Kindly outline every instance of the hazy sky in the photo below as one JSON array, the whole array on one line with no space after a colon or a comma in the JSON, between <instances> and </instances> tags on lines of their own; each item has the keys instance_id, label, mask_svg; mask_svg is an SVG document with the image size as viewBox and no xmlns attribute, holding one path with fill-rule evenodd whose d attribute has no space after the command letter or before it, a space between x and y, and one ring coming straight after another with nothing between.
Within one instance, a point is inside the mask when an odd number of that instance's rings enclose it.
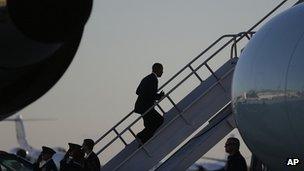
<instances>
[{"instance_id":1,"label":"hazy sky","mask_svg":"<svg viewBox=\"0 0 304 171\"><path fill-rule=\"evenodd\" d=\"M96 138L105 132L132 109L136 98L135 90L142 77L151 72L151 65L155 62L161 62L164 66L164 73L158 84L162 84L170 77L217 38L224 34L241 32L249 28L281 1L277 0L188 0L155 0L151 1L137 0L95 0L92 15L87 25L81 45L73 62L58 84L45 95L37 101L20 112L24 118L55 118L57 121L31 122L25 123L29 143L38 148L44 145L66 147L67 142L81 143L83 138ZM14 123L0 122L0 134L1 138L0 149L5 150L18 146L15 136ZM211 156L224 157L222 144L213 149Z\"/></svg>"}]
</instances>

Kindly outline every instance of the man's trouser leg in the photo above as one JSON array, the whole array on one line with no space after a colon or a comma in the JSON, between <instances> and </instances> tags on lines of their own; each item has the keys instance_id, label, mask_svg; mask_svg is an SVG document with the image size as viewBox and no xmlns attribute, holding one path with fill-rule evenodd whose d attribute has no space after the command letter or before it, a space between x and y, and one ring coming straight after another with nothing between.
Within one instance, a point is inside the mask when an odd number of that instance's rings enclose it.
<instances>
[{"instance_id":1,"label":"man's trouser leg","mask_svg":"<svg viewBox=\"0 0 304 171\"><path fill-rule=\"evenodd\" d=\"M149 111L145 117L144 115L144 124L145 128L142 132L143 136L142 142L144 143L150 139L154 134L157 129L162 125L163 121L163 117L154 109L153 108L150 112Z\"/></svg>"}]
</instances>

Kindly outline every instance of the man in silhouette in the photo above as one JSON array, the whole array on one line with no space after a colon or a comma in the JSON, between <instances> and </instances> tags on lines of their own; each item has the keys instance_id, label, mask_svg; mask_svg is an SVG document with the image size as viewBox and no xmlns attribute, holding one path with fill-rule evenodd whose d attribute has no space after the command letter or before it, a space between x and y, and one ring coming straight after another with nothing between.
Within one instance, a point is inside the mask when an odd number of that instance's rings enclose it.
<instances>
[{"instance_id":1,"label":"man in silhouette","mask_svg":"<svg viewBox=\"0 0 304 171\"><path fill-rule=\"evenodd\" d=\"M83 169L84 171L84 163L83 165L84 157L84 153L81 160L81 157L82 153L81 148L83 147L77 144L72 143L68 143L69 147L69 148L64 157L60 162L60 171L80 170Z\"/></svg>"},{"instance_id":2,"label":"man in silhouette","mask_svg":"<svg viewBox=\"0 0 304 171\"><path fill-rule=\"evenodd\" d=\"M247 166L246 162L244 158L240 153L239 151L240 143L238 139L233 137L229 138L228 138L225 144L225 151L229 154L228 159L226 165L226 171L247 171Z\"/></svg>"},{"instance_id":3,"label":"man in silhouette","mask_svg":"<svg viewBox=\"0 0 304 171\"><path fill-rule=\"evenodd\" d=\"M69 165L67 170L70 171L87 171L86 167L85 169L84 160L84 155L85 155L83 151L81 149L80 147L73 150L71 156L72 154L72 161ZM99 168L100 170L100 165Z\"/></svg>"},{"instance_id":4,"label":"man in silhouette","mask_svg":"<svg viewBox=\"0 0 304 171\"><path fill-rule=\"evenodd\" d=\"M17 156L22 158L25 159L26 159L26 157L27 155L25 150L20 148L20 149L17 150L16 154Z\"/></svg>"},{"instance_id":5,"label":"man in silhouette","mask_svg":"<svg viewBox=\"0 0 304 171\"><path fill-rule=\"evenodd\" d=\"M42 149L42 151L37 161L34 165L34 171L57 171L57 168L52 158L52 157L56 152L52 149L48 147L43 146Z\"/></svg>"},{"instance_id":6,"label":"man in silhouette","mask_svg":"<svg viewBox=\"0 0 304 171\"><path fill-rule=\"evenodd\" d=\"M32 166L32 163L28 162L30 161L30 158L27 157L27 153L26 150L19 148L16 153L17 158L24 164L22 165L31 166Z\"/></svg>"},{"instance_id":7,"label":"man in silhouette","mask_svg":"<svg viewBox=\"0 0 304 171\"><path fill-rule=\"evenodd\" d=\"M86 171L84 163L84 152L81 150L82 146L73 143L69 143L69 149L66 154L63 160L60 161L60 171Z\"/></svg>"},{"instance_id":8,"label":"man in silhouette","mask_svg":"<svg viewBox=\"0 0 304 171\"><path fill-rule=\"evenodd\" d=\"M163 66L159 63L155 63L152 67L152 73L142 79L135 93L139 96L138 97L135 104L135 112L140 114L144 116L143 117L144 123L145 128L139 133L138 132L137 136L141 142L143 144L151 138L155 132L161 125L162 124L164 119L163 118L154 108L150 110L144 115L143 114L150 108L153 106L156 100L160 100L164 95L164 91L158 94L157 92L158 88L158 77L161 77L163 73Z\"/></svg>"},{"instance_id":9,"label":"man in silhouette","mask_svg":"<svg viewBox=\"0 0 304 171\"><path fill-rule=\"evenodd\" d=\"M84 162L84 166L86 171L100 171L100 162L98 157L93 151L94 144L95 144L93 140L91 139L85 139L83 142L82 149L84 153L85 151Z\"/></svg>"},{"instance_id":10,"label":"man in silhouette","mask_svg":"<svg viewBox=\"0 0 304 171\"><path fill-rule=\"evenodd\" d=\"M69 147L69 148L65 155L64 154L64 158L60 161L60 171L66 171L68 166L72 159L72 151L76 148L77 144L72 143L68 143Z\"/></svg>"}]
</instances>

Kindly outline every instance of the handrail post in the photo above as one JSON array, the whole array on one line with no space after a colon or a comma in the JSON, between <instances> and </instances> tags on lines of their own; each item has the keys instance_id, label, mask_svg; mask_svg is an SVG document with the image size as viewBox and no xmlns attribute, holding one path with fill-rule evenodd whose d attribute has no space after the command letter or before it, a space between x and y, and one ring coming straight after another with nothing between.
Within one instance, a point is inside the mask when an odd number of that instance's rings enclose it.
<instances>
[{"instance_id":1,"label":"handrail post","mask_svg":"<svg viewBox=\"0 0 304 171\"><path fill-rule=\"evenodd\" d=\"M233 57L237 57L238 56L237 51L237 44L236 39L235 37L234 46L234 54L235 56ZM231 59L232 59L232 58L231 57Z\"/></svg>"},{"instance_id":2,"label":"handrail post","mask_svg":"<svg viewBox=\"0 0 304 171\"><path fill-rule=\"evenodd\" d=\"M233 40L234 43L231 45L230 54L230 59L233 59L231 58L236 57L236 51L233 50L235 50L236 42L236 37L234 37Z\"/></svg>"},{"instance_id":3,"label":"handrail post","mask_svg":"<svg viewBox=\"0 0 304 171\"><path fill-rule=\"evenodd\" d=\"M132 111L122 119L115 125L98 139L94 142L95 145L101 141L103 139L114 129L116 129L117 125L118 126L125 120L134 113L134 110Z\"/></svg>"},{"instance_id":4,"label":"handrail post","mask_svg":"<svg viewBox=\"0 0 304 171\"><path fill-rule=\"evenodd\" d=\"M191 65L188 66L193 73L194 71L195 76L196 76L202 84L203 80L201 78L193 68Z\"/></svg>"},{"instance_id":5,"label":"handrail post","mask_svg":"<svg viewBox=\"0 0 304 171\"><path fill-rule=\"evenodd\" d=\"M157 106L164 115L166 113L158 103Z\"/></svg>"},{"instance_id":6,"label":"handrail post","mask_svg":"<svg viewBox=\"0 0 304 171\"><path fill-rule=\"evenodd\" d=\"M178 115L182 118L187 125L188 125L192 124L184 117L182 113L183 111L177 107L177 106L169 95L165 96L167 97L169 101L173 104L174 108L178 111Z\"/></svg>"},{"instance_id":7,"label":"handrail post","mask_svg":"<svg viewBox=\"0 0 304 171\"><path fill-rule=\"evenodd\" d=\"M128 145L122 137L115 128L114 131L119 138L124 144L126 147Z\"/></svg>"},{"instance_id":8,"label":"handrail post","mask_svg":"<svg viewBox=\"0 0 304 171\"><path fill-rule=\"evenodd\" d=\"M131 128L128 129L130 132L134 137L136 140L137 136L136 135Z\"/></svg>"},{"instance_id":9,"label":"handrail post","mask_svg":"<svg viewBox=\"0 0 304 171\"><path fill-rule=\"evenodd\" d=\"M173 106L179 113L183 111L181 110L180 110L172 99L168 94L167 96L166 96Z\"/></svg>"},{"instance_id":10,"label":"handrail post","mask_svg":"<svg viewBox=\"0 0 304 171\"><path fill-rule=\"evenodd\" d=\"M226 92L226 90L221 81L219 77L218 79L218 77L207 63L206 61L205 65L207 68L216 79L219 83L221 87L222 87L225 92Z\"/></svg>"},{"instance_id":11,"label":"handrail post","mask_svg":"<svg viewBox=\"0 0 304 171\"><path fill-rule=\"evenodd\" d=\"M218 82L219 80L219 78L218 77L211 68L208 64L209 63L205 63L205 65L211 74L215 77Z\"/></svg>"},{"instance_id":12,"label":"handrail post","mask_svg":"<svg viewBox=\"0 0 304 171\"><path fill-rule=\"evenodd\" d=\"M98 155L106 149L117 139L118 139L118 136L117 136L114 138L109 142L102 148L98 151L97 152L96 154Z\"/></svg>"}]
</instances>

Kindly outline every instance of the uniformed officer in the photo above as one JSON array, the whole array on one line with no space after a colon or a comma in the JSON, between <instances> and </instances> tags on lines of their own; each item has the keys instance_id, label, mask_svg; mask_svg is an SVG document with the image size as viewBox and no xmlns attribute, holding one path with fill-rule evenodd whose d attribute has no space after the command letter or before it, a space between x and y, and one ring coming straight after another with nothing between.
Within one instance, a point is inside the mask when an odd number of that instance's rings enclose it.
<instances>
[{"instance_id":1,"label":"uniformed officer","mask_svg":"<svg viewBox=\"0 0 304 171\"><path fill-rule=\"evenodd\" d=\"M69 148L64 157L60 162L60 171L67 171L69 166L70 165L73 158L72 154L73 154L72 152L77 149L81 149L81 146L77 144L72 143L68 143L69 147Z\"/></svg>"},{"instance_id":2,"label":"uniformed officer","mask_svg":"<svg viewBox=\"0 0 304 171\"><path fill-rule=\"evenodd\" d=\"M83 142L82 148L85 153L85 161L84 159L85 167L86 171L100 171L100 163L99 159L95 153L93 152L94 142L92 139L85 139Z\"/></svg>"},{"instance_id":3,"label":"uniformed officer","mask_svg":"<svg viewBox=\"0 0 304 171\"><path fill-rule=\"evenodd\" d=\"M34 165L34 171L57 171L57 168L52 158L52 157L56 152L52 149L48 147L44 146L42 147L42 151L38 159Z\"/></svg>"}]
</instances>

